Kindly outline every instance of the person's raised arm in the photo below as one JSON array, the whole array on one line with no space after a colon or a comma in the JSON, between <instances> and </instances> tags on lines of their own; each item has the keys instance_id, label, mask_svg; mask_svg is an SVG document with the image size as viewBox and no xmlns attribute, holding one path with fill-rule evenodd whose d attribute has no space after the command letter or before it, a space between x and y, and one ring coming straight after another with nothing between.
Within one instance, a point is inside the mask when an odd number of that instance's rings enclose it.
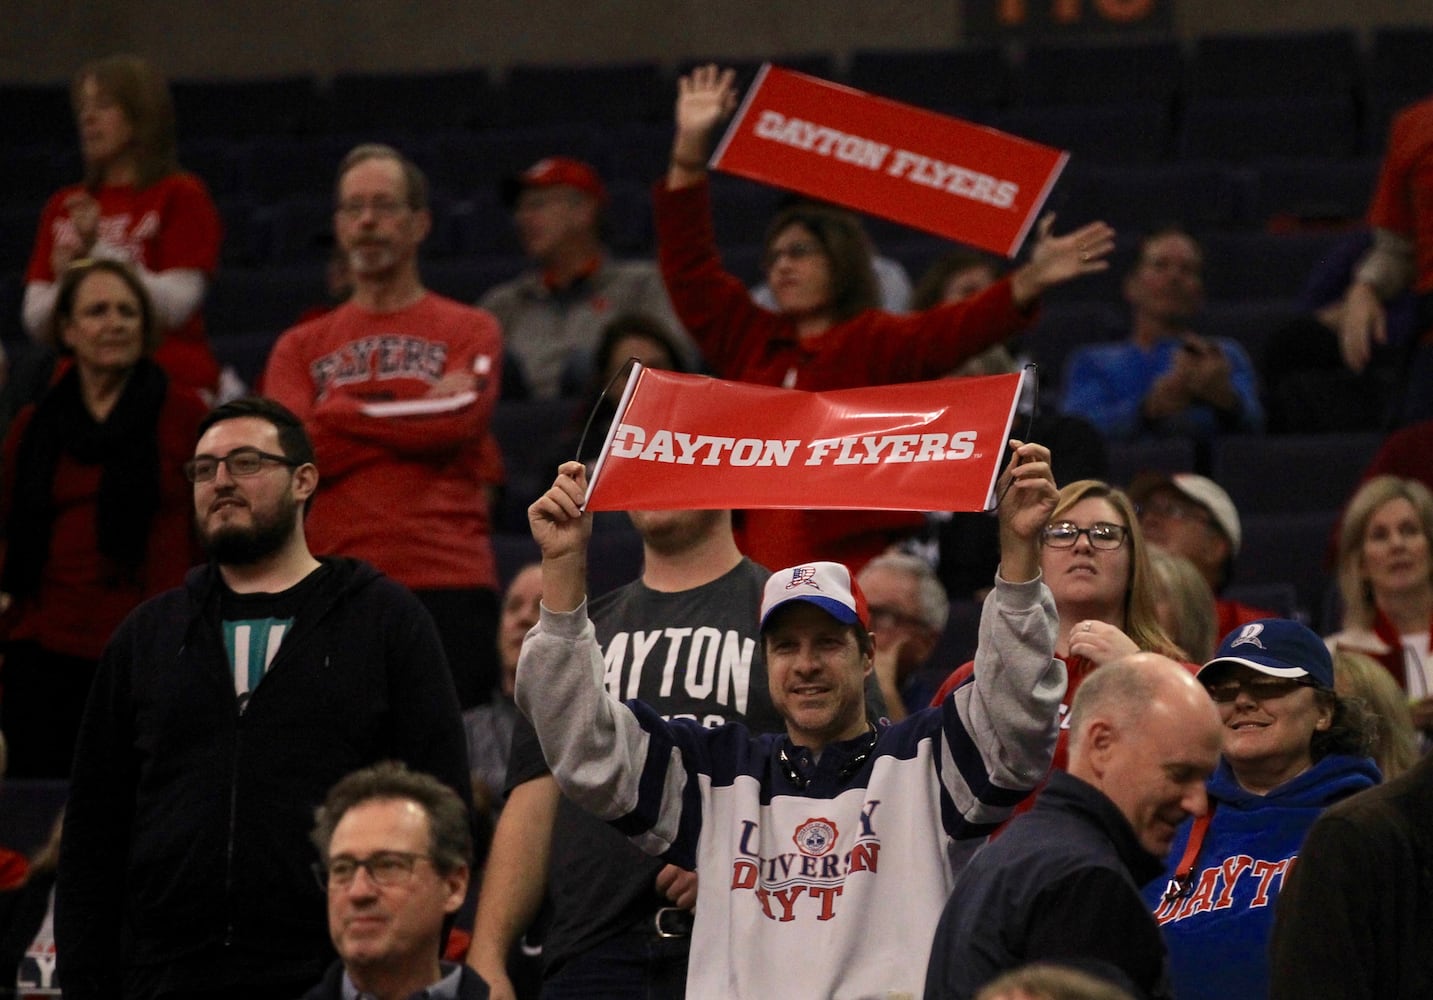
<instances>
[{"instance_id":1,"label":"person's raised arm","mask_svg":"<svg viewBox=\"0 0 1433 1000\"><path fill-rule=\"evenodd\" d=\"M679 79L675 116L676 129L667 178L667 187L674 190L698 183L705 175L715 130L735 109L737 101L734 85L735 73L731 68L723 70L711 63L697 68Z\"/></svg>"},{"instance_id":2,"label":"person's raised arm","mask_svg":"<svg viewBox=\"0 0 1433 1000\"><path fill-rule=\"evenodd\" d=\"M591 534L591 518L581 510L587 487L586 469L582 463L573 461L561 464L555 483L529 507L529 521L531 532L542 554L542 607L555 612L572 612L582 605L585 595L588 541Z\"/></svg>"},{"instance_id":3,"label":"person's raised arm","mask_svg":"<svg viewBox=\"0 0 1433 1000\"><path fill-rule=\"evenodd\" d=\"M1028 261L1012 273L1010 279L1012 299L1016 308L1029 309L1044 291L1078 277L1109 270L1108 256L1115 248L1115 231L1103 221L1091 222L1063 236L1053 236L1054 213L1046 213L1037 223L1036 240Z\"/></svg>"},{"instance_id":4,"label":"person's raised arm","mask_svg":"<svg viewBox=\"0 0 1433 1000\"><path fill-rule=\"evenodd\" d=\"M1033 581L1041 574L1041 540L1044 527L1057 502L1058 496L1050 466L1048 449L1040 445L1011 439L1009 443L1012 457L997 486L1001 560L999 570L1000 578L1012 584Z\"/></svg>"}]
</instances>

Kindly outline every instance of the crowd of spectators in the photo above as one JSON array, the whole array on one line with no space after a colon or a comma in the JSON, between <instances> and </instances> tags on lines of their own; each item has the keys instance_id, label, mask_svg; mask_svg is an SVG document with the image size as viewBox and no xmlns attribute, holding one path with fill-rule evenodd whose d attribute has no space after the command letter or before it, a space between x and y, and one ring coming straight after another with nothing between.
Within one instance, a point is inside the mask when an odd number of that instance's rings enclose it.
<instances>
[{"instance_id":1,"label":"crowd of spectators","mask_svg":"<svg viewBox=\"0 0 1433 1000\"><path fill-rule=\"evenodd\" d=\"M1396 795L1337 811L1338 823L1385 822L1390 864L1426 865L1426 845L1383 817L1426 785L1433 718L1433 462L1429 457L1433 247L1426 148L1433 98L1396 114L1364 230L1310 281L1344 286L1254 337L1221 331L1205 285L1223 243L1181 218L1118 231L1058 197L1069 227L1046 215L1012 266L924 239L921 254L880 257L860 217L832 204L773 199L760 243L726 246L728 192L706 162L740 95L735 72L703 65L680 75L665 170L651 180L652 259L623 259L648 217L591 164L555 143L494 190L520 245L521 270L472 287L427 281L426 244L461 242L416 153L364 139L332 156L323 243L341 272L335 308L297 309L259 339L261 364L229 354L213 295L228 234L205 179L182 168L171 88L146 60L115 55L81 67L70 87L83 175L56 178L33 240L3 394L0 724L12 778L73 782L65 834L30 863L58 895L0 896L0 917L24 911L22 986L48 988L56 951L74 942L70 995L183 996L237 997L250 987L308 989L332 957L325 989L386 982L385 960L358 946L347 922L392 888L427 892L423 943L437 945L454 919L471 928L470 971L405 957L404 986L448 982L463 995L523 996L532 986L514 962L523 930L549 930L544 996L588 995L618 965L662 942L660 969L621 973L629 988L766 990L772 982L701 931L765 926L735 909L718 870L699 898L693 865L752 834L710 829L728 819L707 743L666 717L751 725L782 794L805 794L828 743L864 783L893 740L935 746L939 779L922 790L936 849L916 864L922 942L847 974L850 982L918 984L939 905L953 884L926 995L967 996L1000 973L1037 958L1072 964L1142 996L1260 994L1283 973L1266 959L1277 925L1307 941L1330 932L1279 905L1279 890L1320 810L1402 772ZM1024 490L1001 515L799 510L682 513L581 519L579 464L538 499L558 463L595 459L632 357L649 366L811 391L1047 368L1017 404L1031 440ZM1112 898L1128 935L1106 953L1094 942L970 959L972 901L994 893L1017 917L1063 869L1048 832L1090 813L1119 856ZM813 728L773 671L765 568L815 564L845 572L843 662L866 667L832 729ZM1357 453L1295 505L1236 483L1234 455L1255 466L1288 434L1354 431ZM592 615L576 659L612 692L653 705L635 723L573 686L577 715L555 710L515 676L524 632L567 642ZM757 695L673 697L671 677L683 639L718 617ZM981 666L1016 648L1011 617L1045 616L1048 636L1019 638L1023 666L1060 672L1066 691L1006 697L1011 716L987 719ZM588 610L570 532L596 521L639 579ZM299 836L305 815L344 774L394 756L443 779L437 790L392 774L321 816L314 857ZM496 826L494 889L480 890L485 836L438 861L423 852L451 798ZM607 769L613 727L671 756L665 778ZM1019 790L965 787L1004 745L1018 715ZM1103 316L1045 354L1081 285L1104 289ZM1415 996L1433 971L1385 949L1388 995ZM1269 545L1284 511L1315 511L1326 534ZM1156 780L1130 762L1154 754L1179 771L1177 794L1123 784ZM334 951L324 950L320 908L296 884L317 856ZM962 858L1029 791L1002 849ZM1363 847L1331 823L1319 841L1323 865ZM1296 580L1291 549L1319 550L1332 538L1329 567ZM1180 761L1179 731L1211 746L1217 714L1219 760ZM671 641L666 679L641 669L652 635ZM607 834L608 882L576 857ZM1168 700L1186 714L1154 743L1146 729ZM350 656L366 665L367 686L325 678ZM457 781L458 710L465 710L470 782ZM396 621L422 641L422 665L383 628ZM402 830L395 801L422 804L428 827ZM544 580L562 581L560 616L538 603ZM1411 900L1379 946L1427 915ZM574 800L668 863L643 859ZM889 876L870 904L885 919L897 913ZM975 635L981 600L1006 648ZM542 424L499 418L536 405L550 413ZM255 822L272 796L283 798L282 823ZM1036 762L1049 724L1047 779L1029 779ZM1126 734L1107 758L1100 726ZM238 400L247 379L273 400ZM280 854L271 873L233 872ZM384 833L345 829L347 811ZM1202 974L1223 948L1223 979ZM1019 870L1016 899L999 865ZM177 788L188 815L166 813ZM1201 919L1232 906L1240 921Z\"/></svg>"}]
</instances>

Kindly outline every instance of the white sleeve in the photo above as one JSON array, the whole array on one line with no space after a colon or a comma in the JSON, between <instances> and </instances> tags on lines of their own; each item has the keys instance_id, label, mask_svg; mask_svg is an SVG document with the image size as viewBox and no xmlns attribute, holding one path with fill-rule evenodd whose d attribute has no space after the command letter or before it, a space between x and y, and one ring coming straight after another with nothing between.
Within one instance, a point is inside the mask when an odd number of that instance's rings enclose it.
<instances>
[{"instance_id":1,"label":"white sleeve","mask_svg":"<svg viewBox=\"0 0 1433 1000\"><path fill-rule=\"evenodd\" d=\"M1416 271L1414 242L1407 237L1387 229L1375 228L1373 245L1359 262L1354 271L1354 278L1373 287L1380 300L1388 301L1412 285Z\"/></svg>"},{"instance_id":2,"label":"white sleeve","mask_svg":"<svg viewBox=\"0 0 1433 1000\"><path fill-rule=\"evenodd\" d=\"M57 298L57 283L50 281L31 281L26 284L22 307L22 319L26 332L32 341L41 341L45 338Z\"/></svg>"}]
</instances>

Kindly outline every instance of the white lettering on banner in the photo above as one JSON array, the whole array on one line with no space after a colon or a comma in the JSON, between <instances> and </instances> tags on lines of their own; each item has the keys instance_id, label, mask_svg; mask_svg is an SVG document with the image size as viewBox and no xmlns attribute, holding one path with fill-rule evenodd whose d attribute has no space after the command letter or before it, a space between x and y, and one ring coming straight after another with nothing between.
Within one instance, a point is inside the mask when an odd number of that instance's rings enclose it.
<instances>
[{"instance_id":1,"label":"white lettering on banner","mask_svg":"<svg viewBox=\"0 0 1433 1000\"><path fill-rule=\"evenodd\" d=\"M794 118L788 118L773 110L762 111L754 131L758 137L816 153L821 156L834 156L839 161L872 170L880 170L891 149L888 145Z\"/></svg>"},{"instance_id":2,"label":"white lettering on banner","mask_svg":"<svg viewBox=\"0 0 1433 1000\"><path fill-rule=\"evenodd\" d=\"M650 434L641 426L624 423L618 427L609 453L611 457L672 464L745 467L756 466L790 466L799 446L807 452L804 466L897 464L967 460L975 454L979 432L970 429L953 433L900 434L818 439L806 443L796 439L757 439L696 435L659 429Z\"/></svg>"},{"instance_id":3,"label":"white lettering on banner","mask_svg":"<svg viewBox=\"0 0 1433 1000\"><path fill-rule=\"evenodd\" d=\"M896 149L892 158L890 145L795 118L789 118L774 110L762 110L754 128L756 137L807 151L870 170L884 170L887 175L1000 208L1011 208L1020 191L1019 184L904 149Z\"/></svg>"},{"instance_id":4,"label":"white lettering on banner","mask_svg":"<svg viewBox=\"0 0 1433 1000\"><path fill-rule=\"evenodd\" d=\"M946 191L955 195L1001 208L1010 208L1019 192L1018 184L908 151L898 149L894 160L886 172L892 177L903 177L911 182Z\"/></svg>"}]
</instances>

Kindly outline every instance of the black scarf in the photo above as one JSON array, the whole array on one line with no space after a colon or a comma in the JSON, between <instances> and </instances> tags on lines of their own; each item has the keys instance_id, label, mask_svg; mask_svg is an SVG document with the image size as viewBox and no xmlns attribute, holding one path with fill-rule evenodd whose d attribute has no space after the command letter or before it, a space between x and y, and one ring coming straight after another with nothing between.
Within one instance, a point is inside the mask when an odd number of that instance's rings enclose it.
<instances>
[{"instance_id":1,"label":"black scarf","mask_svg":"<svg viewBox=\"0 0 1433 1000\"><path fill-rule=\"evenodd\" d=\"M162 370L145 358L134 367L113 410L102 423L96 422L83 402L78 371L72 366L38 403L18 448L13 476L13 504L6 528L8 546L0 588L18 599L37 594L43 569L49 555L54 517L53 486L59 459L66 454L83 465L101 465L97 510L98 550L124 575L134 578L145 556L151 524L160 502L158 422L169 382Z\"/></svg>"}]
</instances>

